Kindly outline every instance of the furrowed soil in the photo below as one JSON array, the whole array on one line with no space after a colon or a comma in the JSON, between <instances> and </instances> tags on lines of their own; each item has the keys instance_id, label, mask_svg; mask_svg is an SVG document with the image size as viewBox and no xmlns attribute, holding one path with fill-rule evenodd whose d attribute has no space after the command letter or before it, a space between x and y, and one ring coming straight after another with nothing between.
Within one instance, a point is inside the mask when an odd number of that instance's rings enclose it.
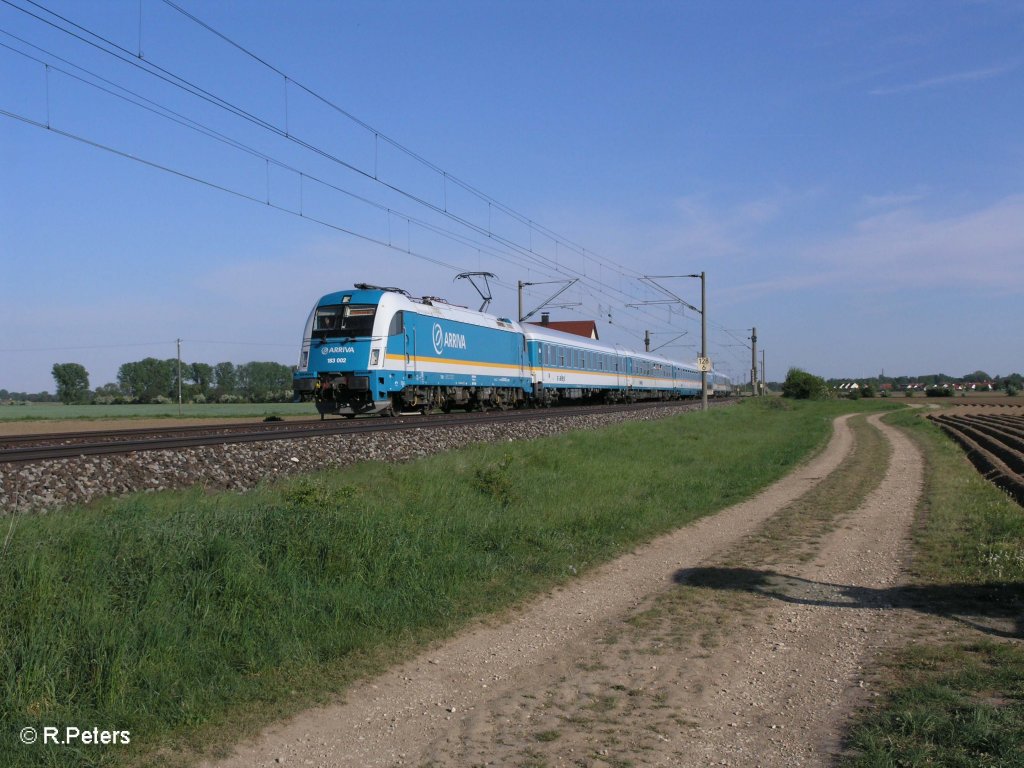
<instances>
[{"instance_id":1,"label":"furrowed soil","mask_svg":"<svg viewBox=\"0 0 1024 768\"><path fill-rule=\"evenodd\" d=\"M412 660L350 690L345 703L306 712L268 730L213 766L563 766L817 766L834 761L851 711L872 697L870 670L879 645L915 624L891 597L900 577L923 480L923 459L913 442L875 416L841 416L827 448L803 467L750 500L659 539L530 604L505 620L482 624Z\"/></svg>"}]
</instances>

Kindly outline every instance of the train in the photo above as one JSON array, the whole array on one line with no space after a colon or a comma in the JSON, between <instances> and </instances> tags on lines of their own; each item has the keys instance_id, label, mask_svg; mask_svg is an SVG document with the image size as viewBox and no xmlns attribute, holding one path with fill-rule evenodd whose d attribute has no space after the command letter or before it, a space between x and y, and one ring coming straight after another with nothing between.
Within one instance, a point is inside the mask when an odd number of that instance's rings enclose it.
<instances>
[{"instance_id":1,"label":"train","mask_svg":"<svg viewBox=\"0 0 1024 768\"><path fill-rule=\"evenodd\" d=\"M606 403L688 398L701 395L701 374L696 366L652 354L627 351L621 347L537 324L525 323L455 305L434 297L414 297L404 289L358 283L351 289L326 294L317 301L306 321L298 364L292 381L296 400L313 400L322 419L329 414L351 418L361 414L392 415L396 413L541 407L570 403ZM711 370L707 375L709 396L722 396L733 389L730 378Z\"/></svg>"}]
</instances>

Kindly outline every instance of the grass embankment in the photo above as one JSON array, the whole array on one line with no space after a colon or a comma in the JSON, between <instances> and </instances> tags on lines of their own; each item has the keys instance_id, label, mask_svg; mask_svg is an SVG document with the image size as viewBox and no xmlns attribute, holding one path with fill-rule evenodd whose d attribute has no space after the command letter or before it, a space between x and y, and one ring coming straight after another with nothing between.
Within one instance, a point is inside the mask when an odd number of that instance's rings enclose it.
<instances>
[{"instance_id":1,"label":"grass embankment","mask_svg":"<svg viewBox=\"0 0 1024 768\"><path fill-rule=\"evenodd\" d=\"M888 421L906 429L923 449L928 467L921 523L915 536L912 572L914 583L908 590L908 602L923 613L952 619L958 628L951 639L922 638L920 642L892 654L885 663L889 689L879 705L867 711L853 731L848 744L858 753L847 762L856 766L1024 766L1024 558L1024 511L971 468L960 450L933 425L912 413L891 415Z\"/></svg>"},{"instance_id":2,"label":"grass embankment","mask_svg":"<svg viewBox=\"0 0 1024 768\"><path fill-rule=\"evenodd\" d=\"M479 446L402 465L369 464L271 486L243 495L194 492L141 495L43 516L19 517L0 557L0 729L7 766L184 763L181 754L234 740L269 721L335 694L349 683L484 614L500 610L655 535L740 500L782 475L827 438L831 417L851 406L837 403L804 404L791 410L770 401L528 442ZM130 747L19 745L14 735L27 726L131 731Z\"/></svg>"}]
</instances>

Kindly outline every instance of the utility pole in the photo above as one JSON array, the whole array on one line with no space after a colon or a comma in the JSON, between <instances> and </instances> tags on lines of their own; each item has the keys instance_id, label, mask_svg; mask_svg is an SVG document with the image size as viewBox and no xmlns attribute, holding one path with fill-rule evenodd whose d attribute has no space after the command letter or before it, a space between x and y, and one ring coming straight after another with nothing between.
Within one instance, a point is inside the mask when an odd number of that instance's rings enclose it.
<instances>
[{"instance_id":1,"label":"utility pole","mask_svg":"<svg viewBox=\"0 0 1024 768\"><path fill-rule=\"evenodd\" d=\"M751 348L752 354L751 375L752 396L758 396L757 377L757 340L756 327L752 328L751 342L752 342Z\"/></svg>"},{"instance_id":2,"label":"utility pole","mask_svg":"<svg viewBox=\"0 0 1024 768\"><path fill-rule=\"evenodd\" d=\"M181 338L176 339L177 345L177 373L178 395L178 414L180 418L182 415L182 387L181 364Z\"/></svg>"},{"instance_id":3,"label":"utility pole","mask_svg":"<svg viewBox=\"0 0 1024 768\"><path fill-rule=\"evenodd\" d=\"M765 351L762 347L761 358L761 391L762 395L766 394L767 390L766 386L765 361Z\"/></svg>"},{"instance_id":4,"label":"utility pole","mask_svg":"<svg viewBox=\"0 0 1024 768\"><path fill-rule=\"evenodd\" d=\"M650 351L650 331L645 329L645 336L644 340L645 346L645 351L648 352Z\"/></svg>"},{"instance_id":5,"label":"utility pole","mask_svg":"<svg viewBox=\"0 0 1024 768\"><path fill-rule=\"evenodd\" d=\"M701 354L699 365L701 369L701 388L702 410L708 410L707 393L707 373L711 366L711 362L707 356L706 291L706 275L703 271L699 274L646 276L639 278L670 298L666 300L645 301L639 304L627 304L627 306L641 306L651 304L679 304L696 312L700 313L702 331ZM699 278L701 282L701 305L700 309L683 300L675 294L654 281L658 279L683 278Z\"/></svg>"},{"instance_id":6,"label":"utility pole","mask_svg":"<svg viewBox=\"0 0 1024 768\"><path fill-rule=\"evenodd\" d=\"M701 325L702 331L701 352L701 356L706 362L707 358L706 287L705 271L703 271L699 274L701 282ZM702 407L703 412L708 410L708 399L707 374L706 365L702 365L701 375Z\"/></svg>"}]
</instances>

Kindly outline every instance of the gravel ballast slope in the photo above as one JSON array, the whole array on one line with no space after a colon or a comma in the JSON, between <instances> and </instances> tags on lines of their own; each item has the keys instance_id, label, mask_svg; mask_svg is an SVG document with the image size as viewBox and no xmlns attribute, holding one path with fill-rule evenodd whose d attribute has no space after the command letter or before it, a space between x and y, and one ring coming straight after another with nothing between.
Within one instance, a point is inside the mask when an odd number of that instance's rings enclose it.
<instances>
[{"instance_id":1,"label":"gravel ballast slope","mask_svg":"<svg viewBox=\"0 0 1024 768\"><path fill-rule=\"evenodd\" d=\"M243 492L268 479L307 473L368 460L403 461L443 452L475 443L530 439L583 429L593 429L628 421L645 421L664 418L700 407L694 403L685 404L602 415L556 415L543 419L488 425L440 427L344 436L335 436L141 452L119 455L80 457L23 464L0 464L0 514L45 510L72 504L79 504L110 495L198 486Z\"/></svg>"}]
</instances>

